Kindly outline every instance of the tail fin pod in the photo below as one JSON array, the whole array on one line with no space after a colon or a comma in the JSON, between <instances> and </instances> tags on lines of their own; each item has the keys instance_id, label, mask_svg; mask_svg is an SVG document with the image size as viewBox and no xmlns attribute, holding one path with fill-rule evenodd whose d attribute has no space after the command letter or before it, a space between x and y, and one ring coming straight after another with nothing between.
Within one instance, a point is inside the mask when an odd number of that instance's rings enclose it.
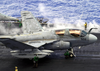
<instances>
[{"instance_id":1,"label":"tail fin pod","mask_svg":"<svg viewBox=\"0 0 100 71\"><path fill-rule=\"evenodd\" d=\"M22 26L23 30L23 33L26 33L24 34L29 33L29 34L42 30L42 28L40 24L32 14L31 12L27 11L21 11L22 23L23 28Z\"/></svg>"}]
</instances>

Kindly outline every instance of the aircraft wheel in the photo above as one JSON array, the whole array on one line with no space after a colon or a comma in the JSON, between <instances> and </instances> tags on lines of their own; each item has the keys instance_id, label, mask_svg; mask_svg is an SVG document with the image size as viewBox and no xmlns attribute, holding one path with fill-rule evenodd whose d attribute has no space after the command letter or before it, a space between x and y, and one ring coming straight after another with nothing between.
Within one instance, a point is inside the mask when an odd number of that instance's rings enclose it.
<instances>
[{"instance_id":1,"label":"aircraft wheel","mask_svg":"<svg viewBox=\"0 0 100 71\"><path fill-rule=\"evenodd\" d=\"M70 58L73 58L74 56L73 52L72 54L71 52L69 55Z\"/></svg>"}]
</instances>

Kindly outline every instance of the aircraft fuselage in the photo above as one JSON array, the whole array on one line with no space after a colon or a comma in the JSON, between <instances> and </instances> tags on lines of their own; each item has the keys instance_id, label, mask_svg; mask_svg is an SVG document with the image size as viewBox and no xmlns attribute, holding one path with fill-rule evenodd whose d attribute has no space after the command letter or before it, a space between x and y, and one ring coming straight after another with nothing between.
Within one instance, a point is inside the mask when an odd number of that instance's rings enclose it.
<instances>
[{"instance_id":1,"label":"aircraft fuselage","mask_svg":"<svg viewBox=\"0 0 100 71\"><path fill-rule=\"evenodd\" d=\"M67 30L64 29L64 34L62 31L62 30L57 30L47 31L42 31L31 34L26 34L14 35L4 36L0 36L0 38L9 38L14 39L21 42L26 43L30 43L28 42L35 43L41 43L42 41L42 43L47 41L56 40L58 41L51 43L48 44L48 43L45 45L41 47L38 48L43 49L48 49L55 50L59 49L57 50L62 49L67 49L71 47L80 46L87 45L96 41L97 39L97 37L91 34L87 34L84 36L83 37L80 35L77 36L77 35L70 34L69 29L65 29ZM60 31L60 35L59 32L59 31ZM82 35L82 32L81 33Z\"/></svg>"}]
</instances>

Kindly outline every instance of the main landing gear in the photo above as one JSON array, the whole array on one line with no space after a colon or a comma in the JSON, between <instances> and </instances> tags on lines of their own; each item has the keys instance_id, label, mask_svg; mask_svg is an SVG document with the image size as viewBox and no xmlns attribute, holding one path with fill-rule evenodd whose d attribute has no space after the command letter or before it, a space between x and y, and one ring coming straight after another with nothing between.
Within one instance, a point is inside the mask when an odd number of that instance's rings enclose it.
<instances>
[{"instance_id":1,"label":"main landing gear","mask_svg":"<svg viewBox=\"0 0 100 71\"><path fill-rule=\"evenodd\" d=\"M33 63L34 63L33 67L36 68L38 67L38 60L39 58L38 57L34 57L33 59Z\"/></svg>"},{"instance_id":2,"label":"main landing gear","mask_svg":"<svg viewBox=\"0 0 100 71\"><path fill-rule=\"evenodd\" d=\"M73 48L71 48L67 50L64 55L65 55L65 58L72 58L76 57L73 52Z\"/></svg>"}]
</instances>

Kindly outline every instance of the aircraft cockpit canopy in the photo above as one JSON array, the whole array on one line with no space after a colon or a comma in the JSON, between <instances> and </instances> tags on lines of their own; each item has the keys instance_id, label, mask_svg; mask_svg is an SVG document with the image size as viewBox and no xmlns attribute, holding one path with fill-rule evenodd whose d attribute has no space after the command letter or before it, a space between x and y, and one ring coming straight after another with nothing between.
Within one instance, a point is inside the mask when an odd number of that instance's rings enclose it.
<instances>
[{"instance_id":1,"label":"aircraft cockpit canopy","mask_svg":"<svg viewBox=\"0 0 100 71\"><path fill-rule=\"evenodd\" d=\"M65 32L65 30L56 30L55 33L56 34L60 36L64 36Z\"/></svg>"},{"instance_id":2,"label":"aircraft cockpit canopy","mask_svg":"<svg viewBox=\"0 0 100 71\"><path fill-rule=\"evenodd\" d=\"M69 29L69 34L70 34L75 37L80 37L78 36L83 37L87 35L87 34L88 33L83 30L77 29ZM65 32L66 33L65 29L63 30L56 30L55 33L56 34L60 36L64 36Z\"/></svg>"},{"instance_id":3,"label":"aircraft cockpit canopy","mask_svg":"<svg viewBox=\"0 0 100 71\"><path fill-rule=\"evenodd\" d=\"M77 29L69 29L69 33L73 36L76 37L80 37L78 36L83 37L87 35L87 33L85 31Z\"/></svg>"},{"instance_id":4,"label":"aircraft cockpit canopy","mask_svg":"<svg viewBox=\"0 0 100 71\"><path fill-rule=\"evenodd\" d=\"M87 35L87 31L86 33L83 29L81 32L81 37L83 37Z\"/></svg>"},{"instance_id":5,"label":"aircraft cockpit canopy","mask_svg":"<svg viewBox=\"0 0 100 71\"><path fill-rule=\"evenodd\" d=\"M69 29L69 33L73 36L78 37L80 36L81 32L79 29Z\"/></svg>"}]
</instances>

